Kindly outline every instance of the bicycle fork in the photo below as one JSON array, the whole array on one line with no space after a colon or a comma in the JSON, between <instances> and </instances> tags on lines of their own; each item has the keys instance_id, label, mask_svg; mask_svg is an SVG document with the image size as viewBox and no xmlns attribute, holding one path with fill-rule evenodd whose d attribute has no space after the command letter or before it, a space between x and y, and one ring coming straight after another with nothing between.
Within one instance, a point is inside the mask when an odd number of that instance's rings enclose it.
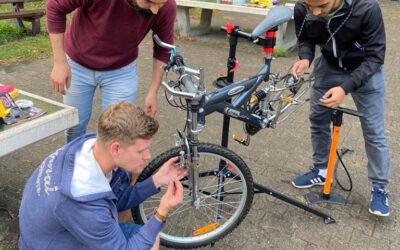
<instances>
[{"instance_id":1,"label":"bicycle fork","mask_svg":"<svg viewBox=\"0 0 400 250\"><path fill-rule=\"evenodd\" d=\"M201 196L200 198L201 193L208 193L204 190L201 190L199 186L200 169L199 168L199 158L198 145L199 143L198 136L202 130L203 130L204 126L198 123L198 116L197 110L195 105L190 107L191 111L188 111L188 117L187 124L188 130L185 141L184 140L187 154L187 158L189 170L188 179L189 185L189 189L192 195L192 204L195 209L199 209L201 205ZM224 186L225 180L225 176L221 170L226 168L226 161L222 161L219 163L218 170L216 176L218 179L217 189L215 193L210 193L216 200L216 207L214 216L215 220L220 219L221 207L221 202L223 199ZM211 173L203 173L209 175L214 175Z\"/></svg>"},{"instance_id":2,"label":"bicycle fork","mask_svg":"<svg viewBox=\"0 0 400 250\"><path fill-rule=\"evenodd\" d=\"M203 130L202 126L198 126L197 117L197 112L191 111L188 110L188 116L187 123L188 131L184 141L186 149L187 160L189 169L188 178L189 189L192 195L192 204L194 208L199 209L200 207L199 182L199 163L198 142L199 144L198 138L198 134Z\"/></svg>"}]
</instances>

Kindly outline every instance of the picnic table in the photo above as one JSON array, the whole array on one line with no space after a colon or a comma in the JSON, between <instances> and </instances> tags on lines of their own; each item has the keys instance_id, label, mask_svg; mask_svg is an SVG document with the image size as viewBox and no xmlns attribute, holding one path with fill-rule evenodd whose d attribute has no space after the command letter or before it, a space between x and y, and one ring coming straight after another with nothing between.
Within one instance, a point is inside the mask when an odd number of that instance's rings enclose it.
<instances>
[{"instance_id":1,"label":"picnic table","mask_svg":"<svg viewBox=\"0 0 400 250\"><path fill-rule=\"evenodd\" d=\"M202 35L210 32L210 29L213 11L216 10L228 12L233 12L247 14L261 15L266 16L268 13L270 8L264 8L250 7L243 5L224 4L212 2L208 2L192 0L176 0L177 6L177 30L179 35L185 37L190 37ZM295 33L295 26L293 18L287 23L279 26L276 35L277 37L276 44L288 49L292 48L296 45L297 41ZM194 30L191 26L189 11L190 8L201 8L200 24ZM285 4L286 7L294 8L294 4Z\"/></svg>"},{"instance_id":2,"label":"picnic table","mask_svg":"<svg viewBox=\"0 0 400 250\"><path fill-rule=\"evenodd\" d=\"M52 100L29 93L20 90L20 96L15 99L24 99L31 100L34 104L34 106L48 111L43 115L34 119L0 127L0 157L19 149L23 147L69 128L78 124L78 111L74 108Z\"/></svg>"},{"instance_id":3,"label":"picnic table","mask_svg":"<svg viewBox=\"0 0 400 250\"><path fill-rule=\"evenodd\" d=\"M15 19L15 25L20 28L26 31L25 25L24 25L23 21L27 21L32 23L32 27L31 34L34 35L40 33L40 18L45 15L45 10L43 9L29 10L25 10L24 3L29 2L40 1L42 0L0 0L0 4L10 4L13 10L9 12L0 12L0 20L5 19Z\"/></svg>"}]
</instances>

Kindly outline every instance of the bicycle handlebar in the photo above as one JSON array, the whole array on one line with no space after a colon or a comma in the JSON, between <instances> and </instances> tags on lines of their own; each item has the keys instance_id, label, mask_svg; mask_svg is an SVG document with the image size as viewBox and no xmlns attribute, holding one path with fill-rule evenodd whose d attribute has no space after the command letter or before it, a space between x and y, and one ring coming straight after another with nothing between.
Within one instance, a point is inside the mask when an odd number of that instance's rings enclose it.
<instances>
[{"instance_id":1,"label":"bicycle handlebar","mask_svg":"<svg viewBox=\"0 0 400 250\"><path fill-rule=\"evenodd\" d=\"M192 80L190 76L188 75L182 75L181 80L181 81L185 87L188 91L190 93L197 93L197 87L194 85Z\"/></svg>"},{"instance_id":2,"label":"bicycle handlebar","mask_svg":"<svg viewBox=\"0 0 400 250\"><path fill-rule=\"evenodd\" d=\"M198 76L199 78L200 74L201 74L199 69L195 69L185 66L183 66L183 71L188 74L191 75Z\"/></svg>"},{"instance_id":3,"label":"bicycle handlebar","mask_svg":"<svg viewBox=\"0 0 400 250\"><path fill-rule=\"evenodd\" d=\"M199 95L198 95L195 93L190 93L181 91L177 91L169 86L165 81L162 81L161 83L168 93L174 96L190 99L197 100L199 99Z\"/></svg>"},{"instance_id":4,"label":"bicycle handlebar","mask_svg":"<svg viewBox=\"0 0 400 250\"><path fill-rule=\"evenodd\" d=\"M172 50L178 55L175 57L180 59L182 58L178 49L178 46L169 44L162 41L161 40L156 33L153 37L155 42L161 47L167 49ZM191 75L200 76L200 70L192 68L189 67L184 65L183 60L176 60L176 62L174 62L178 67L179 68L183 70L183 73L186 73Z\"/></svg>"},{"instance_id":5,"label":"bicycle handlebar","mask_svg":"<svg viewBox=\"0 0 400 250\"><path fill-rule=\"evenodd\" d=\"M174 45L169 44L162 41L161 40L156 33L155 35L154 33L153 37L154 41L161 47L165 49L174 50L176 49L176 46Z\"/></svg>"},{"instance_id":6,"label":"bicycle handlebar","mask_svg":"<svg viewBox=\"0 0 400 250\"><path fill-rule=\"evenodd\" d=\"M167 72L171 67L175 71L179 73L180 77L179 81L184 85L188 92L178 91L171 87L164 81L162 83L163 87L167 90L167 92L174 96L181 97L194 100L199 100L202 96L202 94L199 94L196 86L193 82L191 76L201 77L201 73L199 69L195 69L185 66L183 59L180 53L179 46L172 45L164 42L163 43L156 33L153 37L154 41L161 47L167 49L172 50L173 54L172 58L172 62L168 63L165 69Z\"/></svg>"}]
</instances>

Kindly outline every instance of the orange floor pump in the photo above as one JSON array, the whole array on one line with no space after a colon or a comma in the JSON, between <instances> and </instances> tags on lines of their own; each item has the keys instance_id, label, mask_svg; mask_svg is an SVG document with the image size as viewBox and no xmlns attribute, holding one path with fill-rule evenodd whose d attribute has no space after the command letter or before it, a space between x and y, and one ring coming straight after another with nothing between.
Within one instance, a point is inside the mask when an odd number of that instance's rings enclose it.
<instances>
[{"instance_id":1,"label":"orange floor pump","mask_svg":"<svg viewBox=\"0 0 400 250\"><path fill-rule=\"evenodd\" d=\"M331 142L329 155L327 167L327 174L325 183L322 192L311 192L305 195L308 202L316 204L319 203L328 203L344 205L346 204L346 200L339 194L331 192L331 186L335 169L336 153L340 135L340 131L343 121L343 113L359 117L362 117L362 114L354 110L342 107L338 107L333 109L331 116L332 125L333 125Z\"/></svg>"}]
</instances>

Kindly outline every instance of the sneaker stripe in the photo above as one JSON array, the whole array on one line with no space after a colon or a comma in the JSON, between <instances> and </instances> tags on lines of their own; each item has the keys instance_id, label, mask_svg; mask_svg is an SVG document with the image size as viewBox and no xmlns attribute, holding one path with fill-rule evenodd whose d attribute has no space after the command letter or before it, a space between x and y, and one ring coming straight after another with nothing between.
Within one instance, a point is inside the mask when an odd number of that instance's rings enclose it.
<instances>
[{"instance_id":1,"label":"sneaker stripe","mask_svg":"<svg viewBox=\"0 0 400 250\"><path fill-rule=\"evenodd\" d=\"M325 181L325 177L321 175L318 174L318 169L312 169L312 170L302 175L297 176L292 182L292 185L296 187L297 188L308 188L312 187L316 185L324 185Z\"/></svg>"}]
</instances>

